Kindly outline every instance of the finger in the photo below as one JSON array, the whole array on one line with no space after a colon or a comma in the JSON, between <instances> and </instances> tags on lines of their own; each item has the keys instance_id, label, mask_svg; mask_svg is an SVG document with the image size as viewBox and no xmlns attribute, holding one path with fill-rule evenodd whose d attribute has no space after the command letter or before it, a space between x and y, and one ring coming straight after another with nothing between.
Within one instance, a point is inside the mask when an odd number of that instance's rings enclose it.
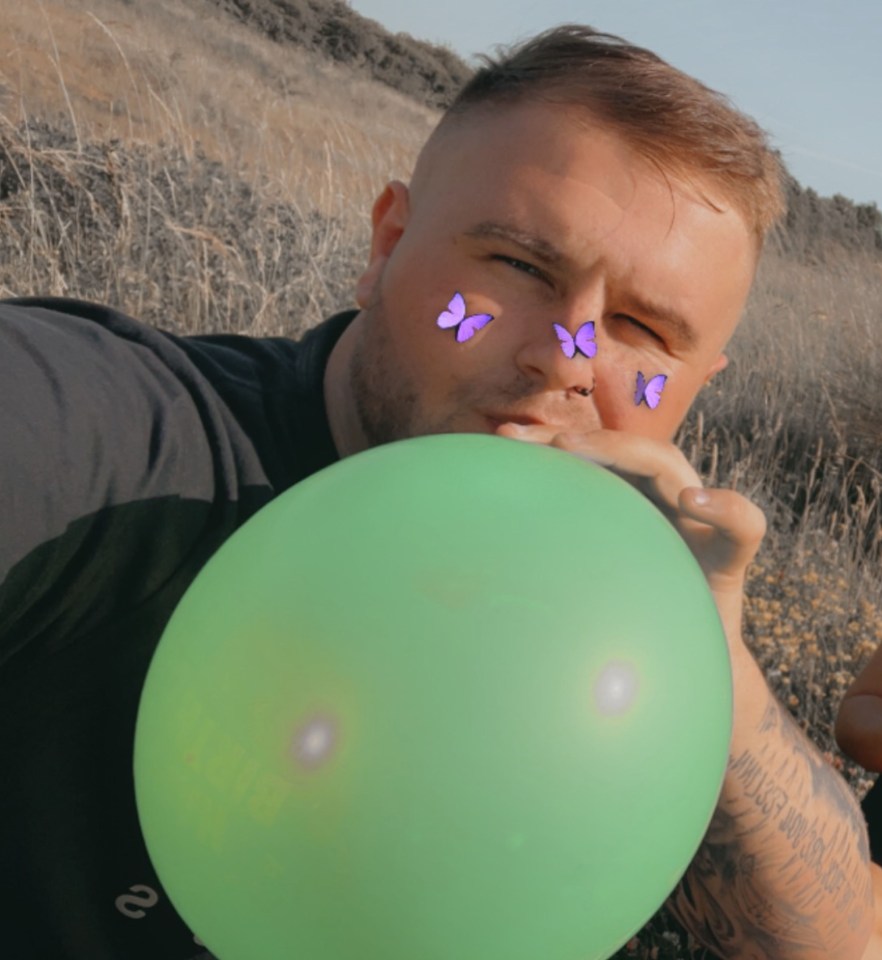
<instances>
[{"instance_id":1,"label":"finger","mask_svg":"<svg viewBox=\"0 0 882 960\"><path fill-rule=\"evenodd\" d=\"M567 450L610 469L635 486L666 513L675 515L679 510L679 496L684 487L701 487L701 480L682 452L671 443L623 432L603 429L584 434L559 433L550 440L551 445Z\"/></svg>"},{"instance_id":2,"label":"finger","mask_svg":"<svg viewBox=\"0 0 882 960\"><path fill-rule=\"evenodd\" d=\"M625 479L656 505L669 519L674 520L679 512L679 494L684 487L701 485L700 478L679 449L669 443L621 431L601 429L585 433L562 432L553 425L536 424L526 425L507 423L497 428L497 435L552 446L574 454L588 461L601 465Z\"/></svg>"},{"instance_id":3,"label":"finger","mask_svg":"<svg viewBox=\"0 0 882 960\"><path fill-rule=\"evenodd\" d=\"M702 486L698 475L681 451L672 443L618 430L600 429L583 434L559 433L560 446L579 452L620 472L649 479L664 473L675 475L683 481L679 489L686 485Z\"/></svg>"},{"instance_id":4,"label":"finger","mask_svg":"<svg viewBox=\"0 0 882 960\"><path fill-rule=\"evenodd\" d=\"M584 439L589 434L580 434L562 433L559 427L541 424L522 424L507 422L497 427L495 431L496 435L531 443L555 447L574 454L587 461L606 467L631 482L636 482L637 478L617 469L615 460L602 450L593 450L586 444Z\"/></svg>"},{"instance_id":5,"label":"finger","mask_svg":"<svg viewBox=\"0 0 882 960\"><path fill-rule=\"evenodd\" d=\"M757 505L735 491L723 489L690 487L682 490L679 499L681 513L712 528L715 541L710 552L714 554L714 566L719 573L740 577L756 554L767 528L766 516Z\"/></svg>"},{"instance_id":6,"label":"finger","mask_svg":"<svg viewBox=\"0 0 882 960\"><path fill-rule=\"evenodd\" d=\"M560 433L560 428L541 424L531 424L527 425L508 422L499 425L495 431L496 435L528 442L550 445L554 437Z\"/></svg>"}]
</instances>

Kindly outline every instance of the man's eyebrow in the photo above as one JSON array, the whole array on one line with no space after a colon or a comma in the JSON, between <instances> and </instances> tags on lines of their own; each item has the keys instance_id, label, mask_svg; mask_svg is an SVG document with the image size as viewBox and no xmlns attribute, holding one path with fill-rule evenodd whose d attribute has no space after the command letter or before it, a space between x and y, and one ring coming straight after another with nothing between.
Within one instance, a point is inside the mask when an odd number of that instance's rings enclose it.
<instances>
[{"instance_id":1,"label":"man's eyebrow","mask_svg":"<svg viewBox=\"0 0 882 960\"><path fill-rule=\"evenodd\" d=\"M537 259L548 265L556 265L568 260L561 251L545 238L520 228L512 224L496 221L487 220L481 222L474 227L466 231L465 236L481 239L494 238L509 241L523 248L529 252Z\"/></svg>"}]
</instances>

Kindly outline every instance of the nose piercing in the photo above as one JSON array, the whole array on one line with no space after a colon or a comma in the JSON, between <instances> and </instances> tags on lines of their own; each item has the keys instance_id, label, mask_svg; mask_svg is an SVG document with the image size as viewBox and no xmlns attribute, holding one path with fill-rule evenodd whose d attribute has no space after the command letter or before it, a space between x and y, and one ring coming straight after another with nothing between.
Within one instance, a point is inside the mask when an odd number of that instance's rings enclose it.
<instances>
[{"instance_id":1,"label":"nose piercing","mask_svg":"<svg viewBox=\"0 0 882 960\"><path fill-rule=\"evenodd\" d=\"M576 386L568 388L577 394L583 397L587 397L591 395L595 389L595 385L593 383L591 389L581 386Z\"/></svg>"}]
</instances>

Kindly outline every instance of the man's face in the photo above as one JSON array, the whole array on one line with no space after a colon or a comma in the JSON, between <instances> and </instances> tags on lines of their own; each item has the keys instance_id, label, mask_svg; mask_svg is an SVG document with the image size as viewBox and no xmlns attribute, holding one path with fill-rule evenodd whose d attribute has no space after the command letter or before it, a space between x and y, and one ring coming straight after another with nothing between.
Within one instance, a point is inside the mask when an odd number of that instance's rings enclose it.
<instances>
[{"instance_id":1,"label":"man's face","mask_svg":"<svg viewBox=\"0 0 882 960\"><path fill-rule=\"evenodd\" d=\"M667 178L578 108L527 104L474 114L432 144L418 166L410 191L401 184L389 184L375 205L371 261L356 290L361 312L345 333L328 368L335 382L326 386L331 424L341 455L404 437L451 432L494 432L503 421L549 424L567 433L612 428L659 439L671 439L701 385L726 363L722 350L738 322L753 276L756 246L741 216L705 184L700 184L723 212L713 209L685 184ZM495 318L465 342L457 342L456 328L441 329L436 321L458 291L469 315L486 312ZM594 322L595 356L566 357L554 323L573 335L588 321ZM663 391L636 403L638 375Z\"/></svg>"}]
</instances>

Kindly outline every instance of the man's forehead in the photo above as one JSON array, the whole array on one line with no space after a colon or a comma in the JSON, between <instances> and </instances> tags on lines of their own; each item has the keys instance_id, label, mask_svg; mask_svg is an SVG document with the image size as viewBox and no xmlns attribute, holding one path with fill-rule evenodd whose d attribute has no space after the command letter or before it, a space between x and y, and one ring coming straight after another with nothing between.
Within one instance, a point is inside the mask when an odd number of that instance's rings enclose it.
<instances>
[{"instance_id":1,"label":"man's forehead","mask_svg":"<svg viewBox=\"0 0 882 960\"><path fill-rule=\"evenodd\" d=\"M475 105L463 114L445 118L427 142L417 162L411 185L413 194L443 190L448 197L461 186L467 195L470 185L489 183L491 187L519 179L530 171L542 170L578 181L589 181L597 200L622 212L628 209L635 192L635 177L661 183L671 199L670 214L673 221L675 203L682 200L722 213L737 209L725 190L705 172L693 169L685 163L678 167L660 162L611 123L597 116L585 105L549 100L534 99L512 103ZM758 243L753 242L754 252L759 253Z\"/></svg>"},{"instance_id":2,"label":"man's forehead","mask_svg":"<svg viewBox=\"0 0 882 960\"><path fill-rule=\"evenodd\" d=\"M442 172L450 162L473 162L480 155L494 155L496 150L505 147L504 151L495 154L501 166L549 159L549 147L555 142L568 137L599 139L614 139L623 144L626 140L607 123L596 118L585 108L577 105L537 100L526 100L512 103L473 105L465 113L445 116L431 135L417 159L415 178L421 173L435 167ZM537 137L537 131L543 128L544 136Z\"/></svg>"}]
</instances>

